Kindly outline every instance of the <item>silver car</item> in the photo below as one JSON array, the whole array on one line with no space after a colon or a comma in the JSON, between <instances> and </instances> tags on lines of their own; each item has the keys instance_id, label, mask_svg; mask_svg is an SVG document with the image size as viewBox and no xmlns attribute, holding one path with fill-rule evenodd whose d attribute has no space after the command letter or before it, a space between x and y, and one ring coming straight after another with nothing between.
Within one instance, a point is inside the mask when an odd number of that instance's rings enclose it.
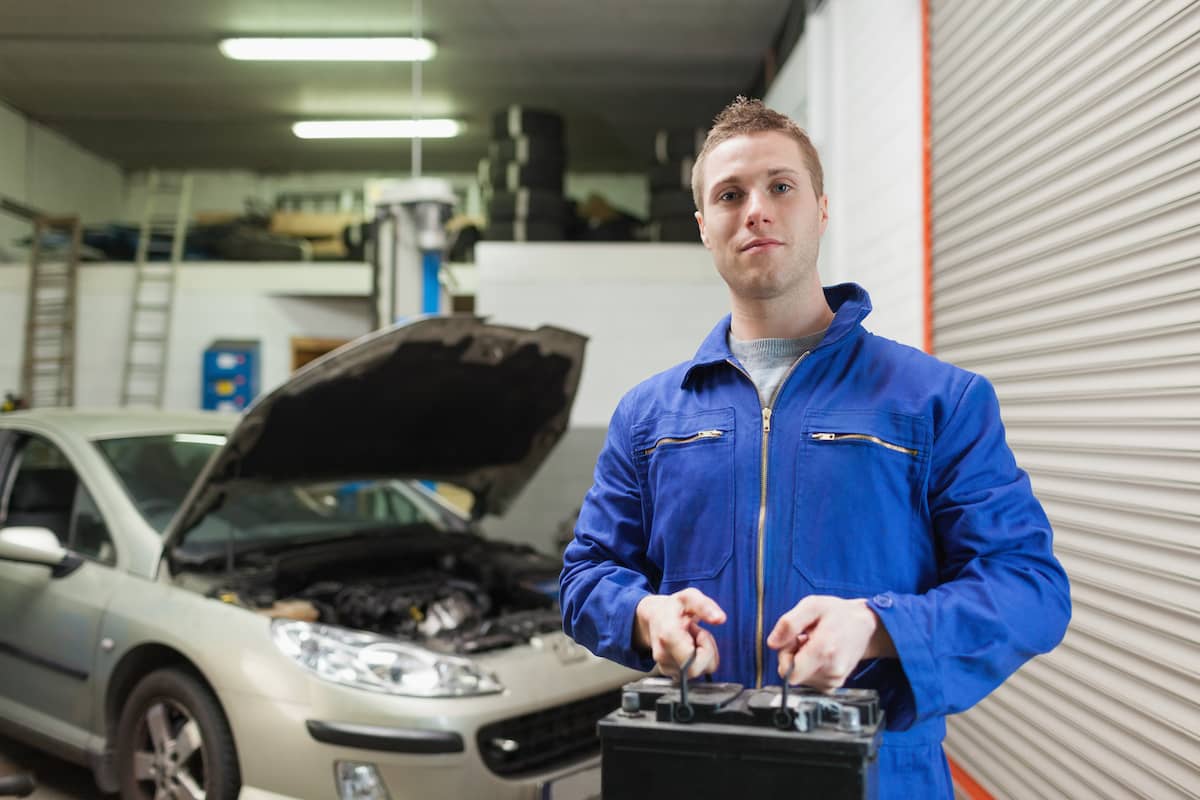
<instances>
[{"instance_id":1,"label":"silver car","mask_svg":"<svg viewBox=\"0 0 1200 800\"><path fill-rule=\"evenodd\" d=\"M619 704L619 686L634 674L589 654L562 635L557 606L558 561L521 546L489 541L478 532L475 519L505 510L564 432L582 364L583 337L557 329L521 330L450 316L425 319L366 338L311 364L240 417L198 413L40 411L0 415L0 729L21 739L92 767L99 787L127 798L233 799L570 798L599 794L595 721ZM472 514L464 516L426 486L434 481L460 485L473 496Z\"/></svg>"}]
</instances>

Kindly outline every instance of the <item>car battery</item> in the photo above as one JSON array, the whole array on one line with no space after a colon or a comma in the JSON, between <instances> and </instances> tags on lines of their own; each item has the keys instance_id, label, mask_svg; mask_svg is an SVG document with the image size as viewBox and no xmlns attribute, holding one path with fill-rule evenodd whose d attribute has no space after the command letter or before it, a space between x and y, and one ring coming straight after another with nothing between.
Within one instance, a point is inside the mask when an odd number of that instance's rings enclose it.
<instances>
[{"instance_id":1,"label":"car battery","mask_svg":"<svg viewBox=\"0 0 1200 800\"><path fill-rule=\"evenodd\" d=\"M831 692L773 687L754 690L735 683L692 683L690 687L654 676L624 686L621 708L600 720L602 797L606 800L660 800L666 796L700 800L737 797L770 797L779 793L830 800L873 800L877 795L877 756L885 721L876 691L843 688Z\"/></svg>"}]
</instances>

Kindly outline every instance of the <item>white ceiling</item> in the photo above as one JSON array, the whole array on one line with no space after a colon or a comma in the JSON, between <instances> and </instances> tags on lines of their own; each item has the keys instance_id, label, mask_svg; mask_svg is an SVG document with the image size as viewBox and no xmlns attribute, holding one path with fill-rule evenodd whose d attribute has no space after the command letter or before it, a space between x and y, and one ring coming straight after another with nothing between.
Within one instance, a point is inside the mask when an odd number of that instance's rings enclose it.
<instances>
[{"instance_id":1,"label":"white ceiling","mask_svg":"<svg viewBox=\"0 0 1200 800\"><path fill-rule=\"evenodd\" d=\"M405 170L411 161L408 142L301 142L289 130L298 119L395 117L413 113L409 64L233 62L220 55L215 42L230 35L404 35L412 32L412 0L3 0L0 4L0 100L124 167L247 168L265 170ZM423 0L423 30L440 45L436 59L423 65L423 115L456 117L468 124L464 137L424 142L424 166L431 171L471 171L486 152L490 113L514 102L558 111L566 115L569 165L573 170L640 170L648 161L655 129L704 125L733 95L751 88L795 0Z\"/></svg>"}]
</instances>

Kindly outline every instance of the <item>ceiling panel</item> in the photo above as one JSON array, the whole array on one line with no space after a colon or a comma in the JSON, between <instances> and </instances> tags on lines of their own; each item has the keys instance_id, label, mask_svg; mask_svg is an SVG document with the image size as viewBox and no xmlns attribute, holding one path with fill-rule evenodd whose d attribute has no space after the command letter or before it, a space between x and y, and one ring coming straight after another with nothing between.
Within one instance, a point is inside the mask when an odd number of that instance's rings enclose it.
<instances>
[{"instance_id":1,"label":"ceiling panel","mask_svg":"<svg viewBox=\"0 0 1200 800\"><path fill-rule=\"evenodd\" d=\"M372 118L413 114L409 64L258 63L228 61L215 49L218 39L234 34L405 34L411 31L411 3L244 0L104 0L7 0L0 4L0 99L127 168L154 166L279 170L396 168L397 152L407 164L409 145L404 142L305 142L292 137L289 123L306 118ZM466 122L466 134L452 141L426 141L423 151L427 170L470 171L485 153L489 113L513 102L554 109L566 115L571 170L640 170L647 162L655 129L706 124L727 101L750 85L787 12L798 0L611 0L425 0L423 29L440 44L437 59L422 66L422 114L452 116Z\"/></svg>"}]
</instances>

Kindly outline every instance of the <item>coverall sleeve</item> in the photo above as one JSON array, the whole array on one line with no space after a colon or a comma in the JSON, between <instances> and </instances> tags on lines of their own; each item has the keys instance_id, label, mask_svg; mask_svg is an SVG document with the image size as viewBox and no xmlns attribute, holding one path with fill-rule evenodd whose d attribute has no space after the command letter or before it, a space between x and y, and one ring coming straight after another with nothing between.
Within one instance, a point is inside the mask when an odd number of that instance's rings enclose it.
<instances>
[{"instance_id":1,"label":"coverall sleeve","mask_svg":"<svg viewBox=\"0 0 1200 800\"><path fill-rule=\"evenodd\" d=\"M901 704L912 718L891 720L900 730L936 716L964 711L990 693L1030 657L1051 650L1063 638L1071 613L1068 578L1052 551L1052 535L1048 519L1033 494L1027 474L1019 469L1007 444L994 389L984 378L974 375L944 426L934 434L928 489L929 513L939 559L939 583L924 594L883 593L868 600L893 640L911 692L911 702Z\"/></svg>"},{"instance_id":2,"label":"coverall sleeve","mask_svg":"<svg viewBox=\"0 0 1200 800\"><path fill-rule=\"evenodd\" d=\"M647 534L644 528L640 486L629 443L629 427L624 399L614 414L595 469L594 482L582 504L573 540L566 548L560 582L560 599L565 633L597 655L646 672L654 666L650 654L637 651L633 644L633 625L636 606L643 597L656 591L661 577L647 558Z\"/></svg>"}]
</instances>

